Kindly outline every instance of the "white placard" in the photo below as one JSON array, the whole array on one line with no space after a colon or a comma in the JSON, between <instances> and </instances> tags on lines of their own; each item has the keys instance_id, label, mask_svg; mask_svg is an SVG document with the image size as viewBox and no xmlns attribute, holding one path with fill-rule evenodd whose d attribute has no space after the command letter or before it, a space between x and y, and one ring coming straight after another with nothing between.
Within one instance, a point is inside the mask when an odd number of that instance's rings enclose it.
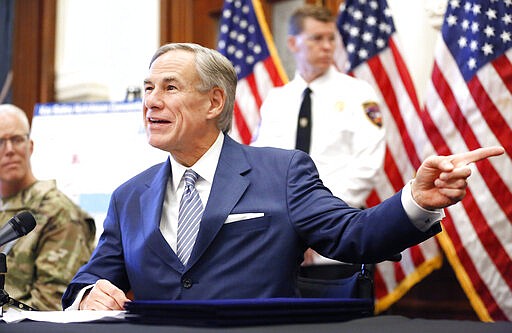
<instances>
[{"instance_id":1,"label":"white placard","mask_svg":"<svg viewBox=\"0 0 512 333\"><path fill-rule=\"evenodd\" d=\"M31 135L34 142L34 152L31 159L35 176L39 179L55 179L59 188L95 218L99 236L111 194L114 189L133 176L149 167L166 159L169 154L148 145L143 124L141 101L129 102L55 103L37 105L34 112Z\"/></svg>"}]
</instances>

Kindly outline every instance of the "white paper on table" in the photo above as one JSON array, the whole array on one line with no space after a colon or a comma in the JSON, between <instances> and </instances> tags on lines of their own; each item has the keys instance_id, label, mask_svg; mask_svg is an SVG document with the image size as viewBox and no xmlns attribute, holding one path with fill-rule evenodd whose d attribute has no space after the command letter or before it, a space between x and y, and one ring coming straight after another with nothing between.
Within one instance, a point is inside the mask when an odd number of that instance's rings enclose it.
<instances>
[{"instance_id":1,"label":"white paper on table","mask_svg":"<svg viewBox=\"0 0 512 333\"><path fill-rule=\"evenodd\" d=\"M19 311L15 309L8 309L0 319L3 320L7 323L14 323L26 320L60 323L67 323L88 322L101 320L104 321L115 321L124 320L126 311L100 311L82 310L60 311Z\"/></svg>"}]
</instances>

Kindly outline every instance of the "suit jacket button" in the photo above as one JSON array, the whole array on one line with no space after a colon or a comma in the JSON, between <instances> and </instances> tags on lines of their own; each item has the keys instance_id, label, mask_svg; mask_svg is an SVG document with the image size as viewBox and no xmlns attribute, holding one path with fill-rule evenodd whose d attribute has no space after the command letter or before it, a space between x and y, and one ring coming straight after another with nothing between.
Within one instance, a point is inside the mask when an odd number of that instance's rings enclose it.
<instances>
[{"instance_id":1,"label":"suit jacket button","mask_svg":"<svg viewBox=\"0 0 512 333\"><path fill-rule=\"evenodd\" d=\"M189 278L186 278L182 279L182 286L187 289L191 288L193 284L192 280Z\"/></svg>"}]
</instances>

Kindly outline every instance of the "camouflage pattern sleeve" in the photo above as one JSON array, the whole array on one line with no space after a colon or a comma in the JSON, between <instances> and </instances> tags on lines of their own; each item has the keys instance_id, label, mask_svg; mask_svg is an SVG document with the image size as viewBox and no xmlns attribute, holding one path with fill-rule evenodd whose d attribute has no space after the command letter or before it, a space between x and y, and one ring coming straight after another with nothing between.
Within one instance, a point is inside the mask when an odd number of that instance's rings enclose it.
<instances>
[{"instance_id":1,"label":"camouflage pattern sleeve","mask_svg":"<svg viewBox=\"0 0 512 333\"><path fill-rule=\"evenodd\" d=\"M37 207L28 204L37 221L35 232L19 239L9 255L11 261L16 263L9 266L8 258L8 272L6 276L6 289L12 298L27 304L40 310L61 310L61 298L67 286L79 268L89 260L95 243L95 221L76 205L59 190L53 188L42 197Z\"/></svg>"}]
</instances>

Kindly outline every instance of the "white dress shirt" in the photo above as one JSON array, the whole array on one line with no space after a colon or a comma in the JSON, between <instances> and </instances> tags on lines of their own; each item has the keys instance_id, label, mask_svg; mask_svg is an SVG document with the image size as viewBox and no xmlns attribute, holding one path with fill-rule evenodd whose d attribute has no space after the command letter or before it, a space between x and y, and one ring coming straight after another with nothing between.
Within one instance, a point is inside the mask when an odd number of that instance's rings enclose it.
<instances>
[{"instance_id":1,"label":"white dress shirt","mask_svg":"<svg viewBox=\"0 0 512 333\"><path fill-rule=\"evenodd\" d=\"M177 249L177 234L178 220L179 204L184 191L184 186L183 175L187 169L191 169L196 172L199 176L195 184L197 190L201 199L204 209L207 203L221 151L224 138L224 134L220 132L215 142L201 158L191 167L186 167L180 164L170 155L172 172L167 185L167 189L163 205L160 226L160 231L167 242L175 253Z\"/></svg>"}]
</instances>

